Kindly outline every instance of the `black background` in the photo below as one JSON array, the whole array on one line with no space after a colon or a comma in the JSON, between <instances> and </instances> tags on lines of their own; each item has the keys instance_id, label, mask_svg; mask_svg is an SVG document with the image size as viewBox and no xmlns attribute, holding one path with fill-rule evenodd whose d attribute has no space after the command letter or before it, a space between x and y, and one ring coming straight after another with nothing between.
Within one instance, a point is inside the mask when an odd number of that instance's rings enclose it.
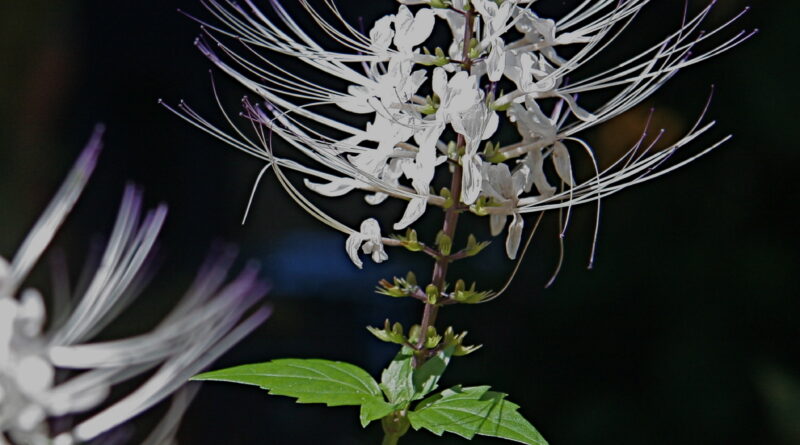
<instances>
[{"instance_id":1,"label":"black background","mask_svg":"<svg viewBox=\"0 0 800 445\"><path fill-rule=\"evenodd\" d=\"M798 3L789 1L753 2L753 10L729 31L759 27L762 33L732 52L681 73L637 110L586 136L606 160L638 134L649 107L656 106L656 124L676 135L689 126L705 102L711 83L718 87L709 115L720 122L713 136L736 135L728 144L680 171L605 200L595 269L587 272L594 209L578 209L567 237L566 260L554 287L544 289L558 258L556 218L550 215L506 296L488 306L445 309L438 323L470 330L469 340L486 345L472 357L454 360L442 383L489 384L510 396L552 444L800 444L800 354L797 223L792 211L797 203L796 74ZM378 277L430 268L402 252L390 251L390 264L357 272L344 255L344 237L321 226L290 201L270 175L262 182L247 224L239 225L253 182L262 164L189 127L156 103L162 97L173 105L182 97L214 121L222 121L210 95L209 63L191 46L199 25L175 11L179 7L198 17L211 18L197 1L138 1L134 2L3 0L0 11L0 253L9 258L76 157L96 121L107 123L106 149L91 184L56 243L65 249L75 274L91 236L109 232L123 184L129 179L145 187L148 203L169 202L170 216L161 239L162 274L105 336L127 335L147 329L176 300L213 243L220 240L240 244L242 256L262 259L265 277L273 283L274 317L217 363L217 367L290 356L352 361L376 374L394 353L363 330L387 317L410 324L418 320L421 307L370 293ZM354 409L299 405L252 388L207 383L186 416L179 437L183 444L377 444L381 430L376 424L361 432ZM637 22L609 51L609 57L622 57L678 27L683 1L660 0L647 7ZM480 277L479 284L497 288L511 268L499 239L486 255L465 263L457 272ZM338 2L347 15L373 18L395 6L389 2ZM322 203L349 222L358 223L365 213L359 197ZM235 116L237 100L245 92L217 71L215 77ZM746 6L743 0L720 0L710 23L720 23ZM421 431L409 434L402 443L465 443L459 438L439 439ZM398 218L403 207L391 204L382 215L383 228ZM137 421L140 432L159 417L158 408ZM46 266L30 282L48 291ZM542 8L559 11L565 2L541 0ZM439 216L431 211L421 227L433 229ZM689 155L715 140L709 137L687 149ZM484 220L479 226L463 225L485 236ZM474 444L503 442L479 437ZM693 11L705 4L692 0Z\"/></svg>"}]
</instances>

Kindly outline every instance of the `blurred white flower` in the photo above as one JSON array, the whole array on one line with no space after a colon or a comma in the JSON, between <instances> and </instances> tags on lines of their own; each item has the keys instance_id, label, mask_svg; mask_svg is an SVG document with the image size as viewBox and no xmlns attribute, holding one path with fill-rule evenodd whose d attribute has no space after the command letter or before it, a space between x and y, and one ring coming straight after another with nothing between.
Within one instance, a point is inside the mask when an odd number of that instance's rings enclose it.
<instances>
[{"instance_id":1,"label":"blurred white flower","mask_svg":"<svg viewBox=\"0 0 800 445\"><path fill-rule=\"evenodd\" d=\"M644 101L678 71L732 48L753 34L742 31L717 44L710 43L738 18L705 33L699 29L712 10L714 2L681 22L675 31L645 51L594 75L586 65L616 41L650 0L601 0L580 2L558 19L539 16L535 1L507 0L401 0L397 13L377 20L371 29L360 31L348 23L332 0L317 9L306 0L297 2L326 36L317 40L276 0L271 0L272 12L259 9L252 0L240 3L206 0L204 4L220 23L204 25L205 34L195 44L213 63L265 101L263 107L245 101L245 117L257 128L257 139L248 138L235 126L233 136L209 123L182 102L172 111L223 141L268 163L290 195L316 218L356 239L364 235L314 206L290 181L287 170L302 175L309 189L326 196L340 196L358 190L367 192L367 203L376 205L391 197L409 202L394 229L403 229L418 220L430 205L443 207L452 202L430 189L447 168L462 175L460 193L453 197L457 210L492 216L494 233L508 215L513 217L506 250L514 258L524 215L589 203L599 205L601 198L678 168L708 151L658 170L674 152L708 131L715 123L697 123L681 140L664 150L652 151L655 141L642 141L605 169L596 163L595 149L579 137L581 132L622 114ZM481 153L481 142L498 137L500 116L516 125L518 140L502 145L496 139ZM448 28L451 38L448 49L424 47L437 26ZM590 111L578 104L578 97L603 91L609 100ZM575 155L585 156L595 173L581 178L573 167ZM297 152L278 155L272 137L286 141ZM507 172L523 170L528 172L509 190ZM231 36L248 54L240 54L228 45ZM302 71L301 65L315 72L313 77ZM331 83L318 81L327 76Z\"/></svg>"},{"instance_id":2,"label":"blurred white flower","mask_svg":"<svg viewBox=\"0 0 800 445\"><path fill-rule=\"evenodd\" d=\"M166 206L161 205L143 214L141 192L133 186L126 187L113 231L96 269L87 274L89 281L70 298L54 301L49 319L43 297L36 289L22 287L23 283L77 200L94 168L101 146L102 129L98 128L65 181L10 262L0 257L0 443L64 445L89 441L136 416L181 388L190 377L203 369L267 318L270 310L259 305L267 287L257 279L257 267L250 265L227 285L225 279L235 255L229 250L210 258L178 305L151 331L134 337L96 342L91 341L102 329L114 321L139 292L147 278L148 259L166 215ZM191 399L192 389L178 394L170 410L145 443L153 445L171 442L180 417ZM113 386L147 372L149 376L141 386L121 397L109 395ZM83 414L79 422L67 421L72 415Z\"/></svg>"}]
</instances>

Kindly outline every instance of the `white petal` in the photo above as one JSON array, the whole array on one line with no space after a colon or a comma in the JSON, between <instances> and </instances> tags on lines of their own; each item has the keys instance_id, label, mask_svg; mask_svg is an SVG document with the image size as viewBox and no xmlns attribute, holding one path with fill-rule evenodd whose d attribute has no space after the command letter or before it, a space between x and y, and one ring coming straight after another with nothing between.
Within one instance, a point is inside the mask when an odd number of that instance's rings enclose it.
<instances>
[{"instance_id":1,"label":"white petal","mask_svg":"<svg viewBox=\"0 0 800 445\"><path fill-rule=\"evenodd\" d=\"M475 76L470 76L465 71L460 71L448 81L448 88L449 100L447 106L448 110L455 113L464 111L474 106L480 99L480 93L477 88L477 80Z\"/></svg>"},{"instance_id":2,"label":"white petal","mask_svg":"<svg viewBox=\"0 0 800 445\"><path fill-rule=\"evenodd\" d=\"M535 184L538 191L541 195L547 197L551 196L556 192L556 188L550 185L544 172L544 160L540 150L532 150L526 157L523 162L530 168L530 175L529 182L526 183L525 192L530 192L532 184Z\"/></svg>"},{"instance_id":3,"label":"white petal","mask_svg":"<svg viewBox=\"0 0 800 445\"><path fill-rule=\"evenodd\" d=\"M25 393L33 395L46 390L52 386L55 375L52 365L42 357L32 355L23 358L17 363L16 376L17 382L19 389Z\"/></svg>"},{"instance_id":4,"label":"white petal","mask_svg":"<svg viewBox=\"0 0 800 445\"><path fill-rule=\"evenodd\" d=\"M508 215L502 214L491 214L490 217L490 231L492 236L496 236L502 233L506 223Z\"/></svg>"},{"instance_id":5,"label":"white petal","mask_svg":"<svg viewBox=\"0 0 800 445\"><path fill-rule=\"evenodd\" d=\"M520 163L515 169L511 177L513 197L519 197L526 188L527 184L531 183L531 169L524 163Z\"/></svg>"},{"instance_id":6,"label":"white petal","mask_svg":"<svg viewBox=\"0 0 800 445\"><path fill-rule=\"evenodd\" d=\"M373 247L369 249L369 252L364 252L370 254L372 259L375 263L381 263L384 261L388 260L388 255L383 248L381 243L379 248L375 248L373 243L372 245ZM366 251L366 247L367 249L367 244L364 245Z\"/></svg>"},{"instance_id":7,"label":"white petal","mask_svg":"<svg viewBox=\"0 0 800 445\"><path fill-rule=\"evenodd\" d=\"M353 233L347 238L346 245L346 251L351 260L359 269L363 268L363 263L360 259L358 255L358 250L361 244L363 239L359 233Z\"/></svg>"},{"instance_id":8,"label":"white petal","mask_svg":"<svg viewBox=\"0 0 800 445\"><path fill-rule=\"evenodd\" d=\"M339 197L344 195L355 189L356 181L349 178L339 178L341 179L334 180L326 184L315 183L307 179L303 179L306 187L324 196L333 197Z\"/></svg>"},{"instance_id":9,"label":"white petal","mask_svg":"<svg viewBox=\"0 0 800 445\"><path fill-rule=\"evenodd\" d=\"M499 124L499 117L497 113L493 111L489 111L488 119L485 123L485 127L482 134L481 139L484 140L488 139L494 135L498 128Z\"/></svg>"},{"instance_id":10,"label":"white petal","mask_svg":"<svg viewBox=\"0 0 800 445\"><path fill-rule=\"evenodd\" d=\"M22 322L22 329L25 335L29 337L34 337L41 333L41 329L44 323L46 311L42 296L36 289L26 289L23 293L21 299L21 303L19 307L18 321Z\"/></svg>"},{"instance_id":11,"label":"white petal","mask_svg":"<svg viewBox=\"0 0 800 445\"><path fill-rule=\"evenodd\" d=\"M432 76L432 88L433 92L441 98L442 97L446 96L448 87L447 82L447 75L445 69L438 67L434 69Z\"/></svg>"},{"instance_id":12,"label":"white petal","mask_svg":"<svg viewBox=\"0 0 800 445\"><path fill-rule=\"evenodd\" d=\"M462 186L461 201L465 204L470 205L476 201L480 194L482 181L481 169L482 163L481 158L476 156L467 154L462 159L463 170L462 181Z\"/></svg>"},{"instance_id":13,"label":"white petal","mask_svg":"<svg viewBox=\"0 0 800 445\"><path fill-rule=\"evenodd\" d=\"M370 31L371 49L379 54L387 51L394 36L394 32L391 28L391 25L394 21L394 16L389 15L378 20Z\"/></svg>"},{"instance_id":14,"label":"white petal","mask_svg":"<svg viewBox=\"0 0 800 445\"><path fill-rule=\"evenodd\" d=\"M363 221L360 227L360 231L361 235L367 238L373 238L377 237L379 240L381 236L380 226L377 220L373 218L368 219Z\"/></svg>"},{"instance_id":15,"label":"white petal","mask_svg":"<svg viewBox=\"0 0 800 445\"><path fill-rule=\"evenodd\" d=\"M508 165L504 163L493 165L492 176L493 186L498 190L499 190L503 197L507 199L514 197L514 191L510 169Z\"/></svg>"},{"instance_id":16,"label":"white petal","mask_svg":"<svg viewBox=\"0 0 800 445\"><path fill-rule=\"evenodd\" d=\"M406 33L404 43L409 49L422 43L429 38L434 26L435 20L434 12L428 8L424 8L419 10L414 18L413 23ZM398 44L398 48L401 48Z\"/></svg>"},{"instance_id":17,"label":"white petal","mask_svg":"<svg viewBox=\"0 0 800 445\"><path fill-rule=\"evenodd\" d=\"M496 82L500 80L503 75L505 69L506 59L504 46L502 40L498 38L492 44L492 48L486 61L488 78L492 82Z\"/></svg>"},{"instance_id":18,"label":"white petal","mask_svg":"<svg viewBox=\"0 0 800 445\"><path fill-rule=\"evenodd\" d=\"M406 228L420 218L425 212L427 204L427 198L423 197L419 198L414 198L410 200L402 217L401 220L394 224L394 230L401 230Z\"/></svg>"},{"instance_id":19,"label":"white petal","mask_svg":"<svg viewBox=\"0 0 800 445\"><path fill-rule=\"evenodd\" d=\"M0 285L2 285L2 283L5 277L8 276L9 272L9 266L8 262L4 258L0 256Z\"/></svg>"},{"instance_id":20,"label":"white petal","mask_svg":"<svg viewBox=\"0 0 800 445\"><path fill-rule=\"evenodd\" d=\"M379 192L374 193L366 195L364 198L367 203L374 206L382 203L390 196L385 193Z\"/></svg>"},{"instance_id":21,"label":"white petal","mask_svg":"<svg viewBox=\"0 0 800 445\"><path fill-rule=\"evenodd\" d=\"M524 224L524 220L519 213L514 213L512 222L509 226L506 242L506 252L509 258L513 260L516 259L517 252L519 248L523 228Z\"/></svg>"},{"instance_id":22,"label":"white petal","mask_svg":"<svg viewBox=\"0 0 800 445\"><path fill-rule=\"evenodd\" d=\"M364 87L352 85L348 87L348 94L340 96L334 99L335 104L344 110L359 114L375 113L375 109L369 102L370 94L370 90Z\"/></svg>"},{"instance_id":23,"label":"white petal","mask_svg":"<svg viewBox=\"0 0 800 445\"><path fill-rule=\"evenodd\" d=\"M558 140L554 145L552 156L553 161L556 171L559 176L567 185L572 186L574 185L570 156L566 146Z\"/></svg>"}]
</instances>

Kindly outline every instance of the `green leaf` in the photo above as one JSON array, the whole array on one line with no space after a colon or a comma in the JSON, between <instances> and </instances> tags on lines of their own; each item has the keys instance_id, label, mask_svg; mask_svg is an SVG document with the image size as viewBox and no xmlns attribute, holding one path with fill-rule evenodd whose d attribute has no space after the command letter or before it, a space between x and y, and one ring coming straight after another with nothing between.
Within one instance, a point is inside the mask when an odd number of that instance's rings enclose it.
<instances>
[{"instance_id":1,"label":"green leaf","mask_svg":"<svg viewBox=\"0 0 800 445\"><path fill-rule=\"evenodd\" d=\"M447 347L439 351L434 356L430 358L420 367L413 373L413 385L415 390L414 401L422 398L438 387L438 382L445 370L454 351L454 347Z\"/></svg>"},{"instance_id":2,"label":"green leaf","mask_svg":"<svg viewBox=\"0 0 800 445\"><path fill-rule=\"evenodd\" d=\"M444 372L455 349L454 347L448 347L438 352L417 369L413 369L413 351L408 347L403 347L390 364L383 372L380 386L390 401L402 409L412 401L421 399L437 388L438 381Z\"/></svg>"},{"instance_id":3,"label":"green leaf","mask_svg":"<svg viewBox=\"0 0 800 445\"><path fill-rule=\"evenodd\" d=\"M413 361L413 351L408 347L403 347L394 358L390 364L382 373L380 387L383 391L390 402L397 404L405 404L413 400L414 392L412 359Z\"/></svg>"},{"instance_id":4,"label":"green leaf","mask_svg":"<svg viewBox=\"0 0 800 445\"><path fill-rule=\"evenodd\" d=\"M492 436L531 445L546 445L547 443L534 427L516 411L520 406L505 400L505 394L490 391L488 386L462 388L457 386L423 400L415 410L408 413L408 418L415 431L424 428L440 436L446 431L471 439L476 435Z\"/></svg>"},{"instance_id":5,"label":"green leaf","mask_svg":"<svg viewBox=\"0 0 800 445\"><path fill-rule=\"evenodd\" d=\"M264 363L244 365L205 373L195 376L191 380L200 380L221 381L254 385L269 390L269 394L296 398L298 403L324 403L329 406L377 404L376 400L383 402L380 388L377 383L365 370L348 363L316 359L279 359Z\"/></svg>"},{"instance_id":6,"label":"green leaf","mask_svg":"<svg viewBox=\"0 0 800 445\"><path fill-rule=\"evenodd\" d=\"M361 404L360 411L360 420L362 427L365 427L372 421L384 418L395 410L394 406L384 401L383 398L374 397L374 398L368 400Z\"/></svg>"}]
</instances>

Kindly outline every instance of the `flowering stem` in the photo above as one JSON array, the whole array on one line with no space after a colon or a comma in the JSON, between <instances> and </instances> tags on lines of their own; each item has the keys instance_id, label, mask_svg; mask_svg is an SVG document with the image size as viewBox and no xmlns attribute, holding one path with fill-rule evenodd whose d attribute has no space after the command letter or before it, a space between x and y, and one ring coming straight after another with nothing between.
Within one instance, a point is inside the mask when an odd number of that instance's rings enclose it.
<instances>
[{"instance_id":1,"label":"flowering stem","mask_svg":"<svg viewBox=\"0 0 800 445\"><path fill-rule=\"evenodd\" d=\"M456 164L453 170L450 189L455 203L446 210L442 232L452 240L454 237L461 209L459 205L462 185L463 168L460 164ZM429 327L434 326L438 312L439 305L426 302L416 347L417 351L423 351ZM462 56L464 69L470 70L472 62L469 56L469 43L473 36L474 11L471 9L465 13L466 21ZM443 290L449 264L453 259L445 255L438 258L435 263L432 278L432 283L440 293ZM415 357L414 366L419 367L426 361L426 353ZM465 147L466 143L464 135L458 134L457 145L459 149Z\"/></svg>"}]
</instances>

